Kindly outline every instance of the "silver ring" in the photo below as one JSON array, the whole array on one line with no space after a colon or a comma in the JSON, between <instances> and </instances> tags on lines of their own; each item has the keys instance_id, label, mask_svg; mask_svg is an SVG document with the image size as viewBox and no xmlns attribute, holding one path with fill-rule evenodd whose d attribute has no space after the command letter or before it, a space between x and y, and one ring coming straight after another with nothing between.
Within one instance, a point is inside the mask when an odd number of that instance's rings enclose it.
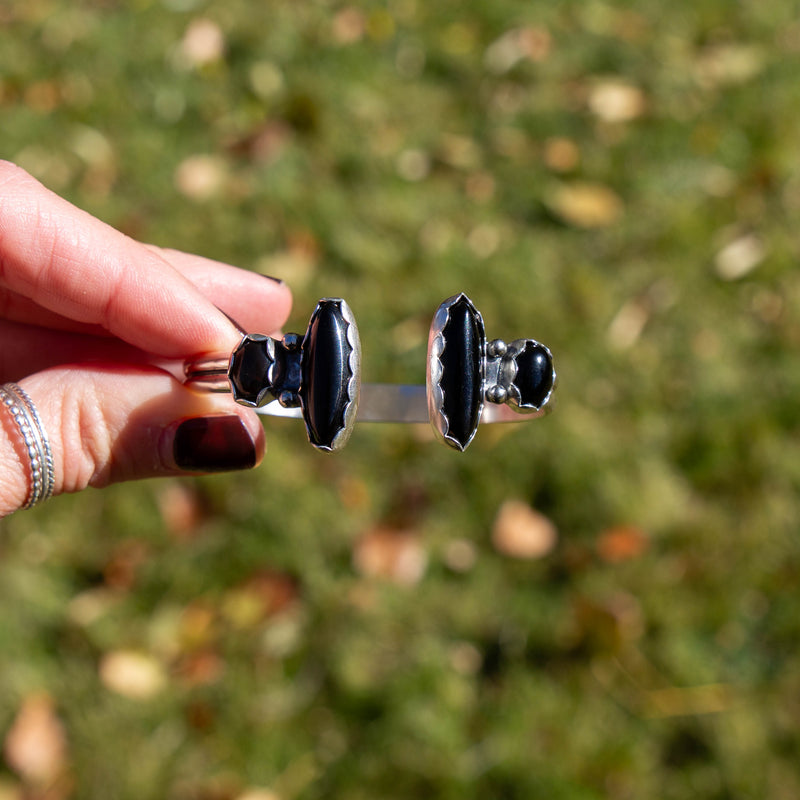
<instances>
[{"instance_id":1,"label":"silver ring","mask_svg":"<svg viewBox=\"0 0 800 800\"><path fill-rule=\"evenodd\" d=\"M0 400L10 413L20 433L28 455L30 471L30 492L22 508L27 509L52 497L55 483L52 449L38 413L28 394L16 383L10 382L0 386Z\"/></svg>"},{"instance_id":2,"label":"silver ring","mask_svg":"<svg viewBox=\"0 0 800 800\"><path fill-rule=\"evenodd\" d=\"M280 340L259 334L246 334L231 355L205 357L185 363L185 382L202 391L231 392L237 402L255 409L260 414L304 419L310 443L321 450L334 451L343 448L356 422L431 423L440 441L462 452L473 439L479 424L536 419L548 412L557 380L550 349L533 339L518 339L507 344L499 339L487 341L482 316L463 292L443 302L435 313L429 334L426 385L361 384L361 350L357 327L348 304L340 298L322 298L313 313L305 335L287 334Z\"/></svg>"}]
</instances>

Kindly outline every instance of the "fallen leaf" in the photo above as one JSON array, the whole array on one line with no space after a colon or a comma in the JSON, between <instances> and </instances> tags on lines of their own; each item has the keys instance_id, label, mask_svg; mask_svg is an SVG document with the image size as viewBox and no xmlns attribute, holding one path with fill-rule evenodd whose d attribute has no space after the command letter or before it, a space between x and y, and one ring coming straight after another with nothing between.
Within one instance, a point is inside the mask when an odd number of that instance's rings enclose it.
<instances>
[{"instance_id":1,"label":"fallen leaf","mask_svg":"<svg viewBox=\"0 0 800 800\"><path fill-rule=\"evenodd\" d=\"M338 482L337 487L339 498L343 505L350 511L368 509L370 505L370 492L367 484L363 479L349 475L343 475Z\"/></svg>"},{"instance_id":2,"label":"fallen leaf","mask_svg":"<svg viewBox=\"0 0 800 800\"><path fill-rule=\"evenodd\" d=\"M428 176L431 166L430 158L427 153L422 150L416 149L408 149L401 152L396 159L396 169L399 176L410 182L417 182L422 180Z\"/></svg>"},{"instance_id":3,"label":"fallen leaf","mask_svg":"<svg viewBox=\"0 0 800 800\"><path fill-rule=\"evenodd\" d=\"M101 682L111 691L131 699L140 700L150 699L160 693L165 687L167 682L165 673L160 663L153 657L145 653L129 650L120 650L107 653L101 660L99 669Z\"/></svg>"},{"instance_id":4,"label":"fallen leaf","mask_svg":"<svg viewBox=\"0 0 800 800\"><path fill-rule=\"evenodd\" d=\"M552 211L566 223L579 228L591 229L609 226L621 218L624 208L621 199L615 192L605 185L588 182L576 182L559 184L545 199Z\"/></svg>"},{"instance_id":5,"label":"fallen leaf","mask_svg":"<svg viewBox=\"0 0 800 800\"><path fill-rule=\"evenodd\" d=\"M332 21L332 30L333 38L338 44L345 45L352 44L362 39L366 29L366 20L362 11L351 6L342 9L335 14Z\"/></svg>"},{"instance_id":6,"label":"fallen leaf","mask_svg":"<svg viewBox=\"0 0 800 800\"><path fill-rule=\"evenodd\" d=\"M26 781L38 784L50 783L56 779L66 766L67 742L63 726L56 712L55 705L51 697L45 693L36 693L25 698L4 740L4 754L7 764Z\"/></svg>"},{"instance_id":7,"label":"fallen leaf","mask_svg":"<svg viewBox=\"0 0 800 800\"><path fill-rule=\"evenodd\" d=\"M647 550L649 543L647 535L639 528L635 526L619 526L608 529L599 535L597 542L597 551L600 558L609 563L618 563L639 557Z\"/></svg>"},{"instance_id":8,"label":"fallen leaf","mask_svg":"<svg viewBox=\"0 0 800 800\"><path fill-rule=\"evenodd\" d=\"M280 796L271 790L258 788L248 788L242 795L237 796L236 800L281 800Z\"/></svg>"},{"instance_id":9,"label":"fallen leaf","mask_svg":"<svg viewBox=\"0 0 800 800\"><path fill-rule=\"evenodd\" d=\"M580 152L577 145L573 140L563 137L553 137L546 140L544 144L544 148L543 157L545 165L550 169L557 172L568 172L576 168L580 161Z\"/></svg>"},{"instance_id":10,"label":"fallen leaf","mask_svg":"<svg viewBox=\"0 0 800 800\"><path fill-rule=\"evenodd\" d=\"M59 87L55 82L43 80L30 83L25 90L24 98L26 106L42 113L49 113L56 109L60 104L61 100Z\"/></svg>"},{"instance_id":11,"label":"fallen leaf","mask_svg":"<svg viewBox=\"0 0 800 800\"><path fill-rule=\"evenodd\" d=\"M131 589L135 584L139 568L146 561L148 554L148 547L143 541L132 539L121 543L115 547L108 561L103 568L103 574L105 583L110 589L123 591Z\"/></svg>"},{"instance_id":12,"label":"fallen leaf","mask_svg":"<svg viewBox=\"0 0 800 800\"><path fill-rule=\"evenodd\" d=\"M477 258L484 259L491 257L497 250L501 243L502 235L497 226L487 223L480 223L467 235L467 243L471 250Z\"/></svg>"},{"instance_id":13,"label":"fallen leaf","mask_svg":"<svg viewBox=\"0 0 800 800\"><path fill-rule=\"evenodd\" d=\"M723 247L717 254L715 258L715 269L718 276L723 280L732 281L743 278L760 264L766 256L766 250L760 238L753 234L747 234L737 238Z\"/></svg>"},{"instance_id":14,"label":"fallen leaf","mask_svg":"<svg viewBox=\"0 0 800 800\"><path fill-rule=\"evenodd\" d=\"M219 654L210 649L206 649L185 655L178 663L175 670L178 680L183 684L190 687L210 685L217 682L224 672L225 664Z\"/></svg>"},{"instance_id":15,"label":"fallen leaf","mask_svg":"<svg viewBox=\"0 0 800 800\"><path fill-rule=\"evenodd\" d=\"M494 197L496 190L496 181L492 174L486 171L479 171L470 175L465 182L465 191L468 198L476 202L483 203L490 201Z\"/></svg>"},{"instance_id":16,"label":"fallen leaf","mask_svg":"<svg viewBox=\"0 0 800 800\"><path fill-rule=\"evenodd\" d=\"M625 302L611 321L607 331L608 344L615 350L622 351L629 349L638 341L650 317L650 309L641 299L635 298Z\"/></svg>"},{"instance_id":17,"label":"fallen leaf","mask_svg":"<svg viewBox=\"0 0 800 800\"><path fill-rule=\"evenodd\" d=\"M217 632L217 620L216 609L202 599L198 599L189 604L181 613L177 631L175 631L175 637L183 650L192 650L204 647L215 640Z\"/></svg>"},{"instance_id":18,"label":"fallen leaf","mask_svg":"<svg viewBox=\"0 0 800 800\"><path fill-rule=\"evenodd\" d=\"M255 574L244 583L227 592L222 602L222 614L228 622L241 629L246 629L256 627L266 620L292 607L298 601L299 589L296 579L287 574L275 571L265 570Z\"/></svg>"},{"instance_id":19,"label":"fallen leaf","mask_svg":"<svg viewBox=\"0 0 800 800\"><path fill-rule=\"evenodd\" d=\"M695 64L695 78L702 87L708 89L724 86L739 85L747 82L762 72L767 63L767 57L763 49L755 45L736 43L727 43L708 47L700 55Z\"/></svg>"},{"instance_id":20,"label":"fallen leaf","mask_svg":"<svg viewBox=\"0 0 800 800\"><path fill-rule=\"evenodd\" d=\"M204 500L195 484L176 482L168 482L161 489L157 497L157 502L165 528L171 534L179 541L187 541L192 538L207 515Z\"/></svg>"},{"instance_id":21,"label":"fallen leaf","mask_svg":"<svg viewBox=\"0 0 800 800\"><path fill-rule=\"evenodd\" d=\"M521 559L537 559L548 555L554 548L557 542L557 529L550 519L538 512L522 501L509 500L502 503L494 522L492 532L492 542L498 552L511 557Z\"/></svg>"},{"instance_id":22,"label":"fallen leaf","mask_svg":"<svg viewBox=\"0 0 800 800\"><path fill-rule=\"evenodd\" d=\"M257 162L264 164L271 164L278 160L291 139L292 132L288 125L281 121L270 121L260 125L244 137L233 140L227 144L228 151L237 156L245 156Z\"/></svg>"},{"instance_id":23,"label":"fallen leaf","mask_svg":"<svg viewBox=\"0 0 800 800\"><path fill-rule=\"evenodd\" d=\"M402 585L412 585L418 583L424 574L427 566L427 555L422 545L419 535L412 531L378 527L369 531L358 540L354 549L353 558L356 569L364 576L389 580Z\"/></svg>"},{"instance_id":24,"label":"fallen leaf","mask_svg":"<svg viewBox=\"0 0 800 800\"><path fill-rule=\"evenodd\" d=\"M473 675L477 673L480 668L482 661L482 656L481 652L475 645L470 642L462 641L454 644L450 647L448 655L450 664L456 672L465 675Z\"/></svg>"},{"instance_id":25,"label":"fallen leaf","mask_svg":"<svg viewBox=\"0 0 800 800\"><path fill-rule=\"evenodd\" d=\"M646 99L643 91L637 87L617 80L611 80L596 84L589 92L588 101L589 108L594 115L606 122L616 123L630 121L642 116L646 108Z\"/></svg>"},{"instance_id":26,"label":"fallen leaf","mask_svg":"<svg viewBox=\"0 0 800 800\"><path fill-rule=\"evenodd\" d=\"M284 88L285 82L284 74L278 65L271 61L256 61L250 68L249 72L250 84L253 89L260 98L267 100L278 94Z\"/></svg>"},{"instance_id":27,"label":"fallen leaf","mask_svg":"<svg viewBox=\"0 0 800 800\"><path fill-rule=\"evenodd\" d=\"M445 133L441 136L437 152L438 158L453 168L465 170L475 169L479 166L481 158L481 151L477 142L471 137L449 133Z\"/></svg>"},{"instance_id":28,"label":"fallen leaf","mask_svg":"<svg viewBox=\"0 0 800 800\"><path fill-rule=\"evenodd\" d=\"M227 168L224 160L217 156L200 154L187 157L178 166L175 172L174 180L176 188L184 195L192 200L201 201L207 200L219 194L224 186L227 178Z\"/></svg>"},{"instance_id":29,"label":"fallen leaf","mask_svg":"<svg viewBox=\"0 0 800 800\"><path fill-rule=\"evenodd\" d=\"M190 66L197 67L220 60L223 56L225 51L225 40L222 30L216 22L207 18L197 18L190 23L180 44L181 55Z\"/></svg>"},{"instance_id":30,"label":"fallen leaf","mask_svg":"<svg viewBox=\"0 0 800 800\"><path fill-rule=\"evenodd\" d=\"M525 59L535 63L543 62L550 55L552 41L550 33L547 29L539 27L527 27L509 30L489 45L484 53L484 64L489 71L495 74L503 74L508 72Z\"/></svg>"},{"instance_id":31,"label":"fallen leaf","mask_svg":"<svg viewBox=\"0 0 800 800\"><path fill-rule=\"evenodd\" d=\"M456 572L466 573L473 568L477 560L477 553L474 544L468 540L457 538L448 542L444 549L443 556L443 560L447 567Z\"/></svg>"},{"instance_id":32,"label":"fallen leaf","mask_svg":"<svg viewBox=\"0 0 800 800\"><path fill-rule=\"evenodd\" d=\"M119 594L105 587L86 590L75 596L69 603L67 607L67 618L73 623L81 627L87 627L103 617L118 602Z\"/></svg>"},{"instance_id":33,"label":"fallen leaf","mask_svg":"<svg viewBox=\"0 0 800 800\"><path fill-rule=\"evenodd\" d=\"M279 613L294 604L298 597L298 585L296 580L289 574L268 570L262 570L250 578L247 582L245 588L260 599L265 618Z\"/></svg>"}]
</instances>

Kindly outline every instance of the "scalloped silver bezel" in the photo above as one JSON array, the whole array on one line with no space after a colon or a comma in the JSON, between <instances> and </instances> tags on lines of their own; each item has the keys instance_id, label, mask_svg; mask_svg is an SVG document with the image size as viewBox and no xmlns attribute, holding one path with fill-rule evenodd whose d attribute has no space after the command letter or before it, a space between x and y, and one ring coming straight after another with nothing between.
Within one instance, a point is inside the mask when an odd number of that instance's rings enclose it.
<instances>
[{"instance_id":1,"label":"scalloped silver bezel","mask_svg":"<svg viewBox=\"0 0 800 800\"><path fill-rule=\"evenodd\" d=\"M428 367L426 377L426 389L429 420L438 439L463 452L477 433L477 425L464 445L449 434L450 422L444 411L444 393L441 383L443 375L443 366L441 358L445 345L444 329L450 318L450 309L462 299L469 303L479 322L482 331L486 331L482 316L468 296L462 292L447 299L437 308L430 327L427 357ZM481 346L481 378L482 384L485 377L486 349L485 332ZM485 387L482 386L478 415L479 422L483 411Z\"/></svg>"},{"instance_id":2,"label":"scalloped silver bezel","mask_svg":"<svg viewBox=\"0 0 800 800\"><path fill-rule=\"evenodd\" d=\"M557 382L557 375L554 364L552 353L548 347L537 340L530 338L520 338L509 343L505 358L513 362L515 366L515 374L509 383L509 398L507 403L520 413L531 413L540 411L547 406L555 390ZM519 402L519 391L514 382L517 373L516 356L529 344L541 347L548 355L553 366L553 382L549 391L540 405L524 404Z\"/></svg>"},{"instance_id":3,"label":"scalloped silver bezel","mask_svg":"<svg viewBox=\"0 0 800 800\"><path fill-rule=\"evenodd\" d=\"M334 452L343 448L351 436L356 420L360 397L361 375L361 346L359 333L355 318L352 311L346 301L341 298L324 298L319 302L332 301L338 303L344 320L348 323L346 333L350 351L348 362L351 375L347 387L348 401L344 409L343 422L343 427L333 440L329 448L317 448L324 450Z\"/></svg>"},{"instance_id":4,"label":"scalloped silver bezel","mask_svg":"<svg viewBox=\"0 0 800 800\"><path fill-rule=\"evenodd\" d=\"M275 359L275 340L263 334L244 334L238 345L232 351L227 364L227 378L233 399L241 405L251 408L259 408L269 401L269 391L274 379ZM244 347L248 341L265 341L267 352L270 362L267 372L265 385L260 391L255 402L242 397L238 392L231 376L236 355Z\"/></svg>"}]
</instances>

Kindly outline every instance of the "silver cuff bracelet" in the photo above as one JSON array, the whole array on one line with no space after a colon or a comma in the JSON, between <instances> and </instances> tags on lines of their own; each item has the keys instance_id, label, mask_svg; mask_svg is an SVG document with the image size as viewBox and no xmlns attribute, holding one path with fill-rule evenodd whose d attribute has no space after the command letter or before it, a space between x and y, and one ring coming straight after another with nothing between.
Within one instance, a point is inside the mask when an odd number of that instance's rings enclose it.
<instances>
[{"instance_id":1,"label":"silver cuff bracelet","mask_svg":"<svg viewBox=\"0 0 800 800\"><path fill-rule=\"evenodd\" d=\"M507 344L498 338L487 342L482 315L463 292L441 303L434 316L429 333L426 385L361 384L361 346L356 322L347 303L341 298L321 298L312 315L304 336L290 333L279 340L260 334L246 334L231 354L194 360L185 364L186 382L200 391L231 392L236 401L264 415L303 418L311 445L323 451L337 451L347 443L356 421L373 422L430 423L439 439L461 452L468 446L481 423L509 422L537 418L546 414L557 380L550 349L532 339L517 339Z\"/></svg>"}]
</instances>

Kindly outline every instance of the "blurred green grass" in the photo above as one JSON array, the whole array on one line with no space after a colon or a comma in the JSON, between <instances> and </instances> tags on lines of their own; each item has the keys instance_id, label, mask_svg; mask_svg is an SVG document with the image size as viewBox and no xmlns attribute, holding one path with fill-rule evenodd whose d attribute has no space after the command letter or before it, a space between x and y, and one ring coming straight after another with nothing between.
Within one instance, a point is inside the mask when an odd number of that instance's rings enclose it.
<instances>
[{"instance_id":1,"label":"blurred green grass","mask_svg":"<svg viewBox=\"0 0 800 800\"><path fill-rule=\"evenodd\" d=\"M296 306L287 329L303 331L318 296L345 296L360 322L367 380L422 382L427 326L440 300L465 290L484 314L489 336L533 335L553 348L560 382L556 412L533 425L481 431L465 455L444 451L426 430L363 426L335 458L312 453L296 423L269 421L267 460L252 474L127 485L66 498L3 521L0 533L0 727L7 739L26 697L45 692L65 730L65 778L30 797L220 799L278 797L794 798L800 795L798 543L798 233L800 202L800 23L795 2L506 2L387 3L7 0L0 9L0 152L85 209L135 237L279 275L293 287ZM511 498L526 502L557 525L559 545L542 559L519 561L497 550L490 535L500 507ZM411 586L371 576L358 557L366 535L412 547ZM105 671L110 653L138 652L159 677L140 700L119 693ZM22 779L7 751L0 797L17 797ZM639 544L628 554L607 550L616 535Z\"/></svg>"}]
</instances>

